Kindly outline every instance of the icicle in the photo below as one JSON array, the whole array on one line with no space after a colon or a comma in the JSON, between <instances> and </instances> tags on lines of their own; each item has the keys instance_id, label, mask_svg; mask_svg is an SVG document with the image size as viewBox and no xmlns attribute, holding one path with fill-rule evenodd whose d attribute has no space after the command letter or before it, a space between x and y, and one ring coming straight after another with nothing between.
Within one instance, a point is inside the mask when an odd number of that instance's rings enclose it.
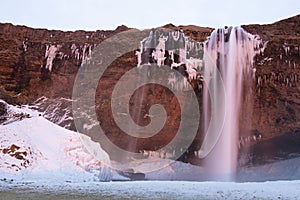
<instances>
[{"instance_id":1,"label":"icicle","mask_svg":"<svg viewBox=\"0 0 300 200\"><path fill-rule=\"evenodd\" d=\"M186 73L187 71L189 78L188 76L189 81L196 80L197 80L198 74L198 73L195 66L194 67L194 63L190 62L187 62L186 66L187 68Z\"/></svg>"},{"instance_id":2,"label":"icicle","mask_svg":"<svg viewBox=\"0 0 300 200\"><path fill-rule=\"evenodd\" d=\"M161 36L158 41L159 41L158 46L157 44L156 50L158 51L162 50L162 52L165 52L165 43L168 38L168 37Z\"/></svg>"},{"instance_id":3,"label":"icicle","mask_svg":"<svg viewBox=\"0 0 300 200\"><path fill-rule=\"evenodd\" d=\"M73 43L71 47L71 53L74 54L76 49L77 49L76 45Z\"/></svg>"},{"instance_id":4,"label":"icicle","mask_svg":"<svg viewBox=\"0 0 300 200\"><path fill-rule=\"evenodd\" d=\"M167 58L163 56L165 55L163 54L165 54L163 50L159 50L156 55L157 57L156 56L157 60L157 65L160 66L164 65L164 60Z\"/></svg>"},{"instance_id":5,"label":"icicle","mask_svg":"<svg viewBox=\"0 0 300 200\"><path fill-rule=\"evenodd\" d=\"M141 56L141 52L140 51L136 51L135 54L137 57L137 62L138 60L137 67L139 68L141 65L142 61Z\"/></svg>"},{"instance_id":6,"label":"icicle","mask_svg":"<svg viewBox=\"0 0 300 200\"><path fill-rule=\"evenodd\" d=\"M88 45L84 44L82 54L82 65L85 64L86 60L86 52L87 46Z\"/></svg>"},{"instance_id":7,"label":"icicle","mask_svg":"<svg viewBox=\"0 0 300 200\"><path fill-rule=\"evenodd\" d=\"M290 51L290 47L286 44L288 43L284 43L283 46L286 56L288 56Z\"/></svg>"},{"instance_id":8,"label":"icicle","mask_svg":"<svg viewBox=\"0 0 300 200\"><path fill-rule=\"evenodd\" d=\"M79 48L76 48L74 54L75 52L75 58L76 60L80 60L80 53L78 49Z\"/></svg>"},{"instance_id":9,"label":"icicle","mask_svg":"<svg viewBox=\"0 0 300 200\"><path fill-rule=\"evenodd\" d=\"M60 45L54 46L56 45L51 45L49 49L49 47L47 44L46 48L45 57L47 58L46 63L46 64L45 68L49 70L50 71L52 71L53 63L53 61L57 54L57 52L61 47Z\"/></svg>"},{"instance_id":10,"label":"icicle","mask_svg":"<svg viewBox=\"0 0 300 200\"><path fill-rule=\"evenodd\" d=\"M88 58L90 59L92 56L92 45L89 45L89 49Z\"/></svg>"},{"instance_id":11,"label":"icicle","mask_svg":"<svg viewBox=\"0 0 300 200\"><path fill-rule=\"evenodd\" d=\"M260 87L262 85L262 81L261 76L259 76L257 82L258 87Z\"/></svg>"},{"instance_id":12,"label":"icicle","mask_svg":"<svg viewBox=\"0 0 300 200\"><path fill-rule=\"evenodd\" d=\"M49 45L47 43L46 45L45 58L47 58L49 54Z\"/></svg>"},{"instance_id":13,"label":"icicle","mask_svg":"<svg viewBox=\"0 0 300 200\"><path fill-rule=\"evenodd\" d=\"M26 53L28 45L27 44L27 39L28 41L27 37L24 42L23 40L22 47L23 45L23 49Z\"/></svg>"},{"instance_id":14,"label":"icicle","mask_svg":"<svg viewBox=\"0 0 300 200\"><path fill-rule=\"evenodd\" d=\"M263 43L263 46L260 50L260 52L263 56L264 54L264 52L266 48L269 41L267 41ZM261 41L260 40L260 42L261 42Z\"/></svg>"}]
</instances>

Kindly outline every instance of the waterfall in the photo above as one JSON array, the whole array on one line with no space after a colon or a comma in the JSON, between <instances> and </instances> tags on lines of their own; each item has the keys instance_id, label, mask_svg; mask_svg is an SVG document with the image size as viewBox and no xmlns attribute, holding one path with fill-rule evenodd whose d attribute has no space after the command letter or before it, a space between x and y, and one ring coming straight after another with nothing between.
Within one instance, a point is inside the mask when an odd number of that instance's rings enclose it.
<instances>
[{"instance_id":1,"label":"waterfall","mask_svg":"<svg viewBox=\"0 0 300 200\"><path fill-rule=\"evenodd\" d=\"M247 111L241 107L245 80L251 80L255 71L253 68L253 58L259 51L259 46L257 42L259 38L248 33L239 27L229 28L219 29L214 31L206 44L205 51L205 59L206 66L204 75L206 82L203 93L204 123L204 130L209 134L218 134L219 138L216 144L205 160L205 166L212 179L223 180L233 180L237 165L238 145L239 127L240 113ZM212 133L218 129L210 126L218 126L220 133ZM221 79L215 78L219 74ZM215 121L209 120L216 117Z\"/></svg>"}]
</instances>

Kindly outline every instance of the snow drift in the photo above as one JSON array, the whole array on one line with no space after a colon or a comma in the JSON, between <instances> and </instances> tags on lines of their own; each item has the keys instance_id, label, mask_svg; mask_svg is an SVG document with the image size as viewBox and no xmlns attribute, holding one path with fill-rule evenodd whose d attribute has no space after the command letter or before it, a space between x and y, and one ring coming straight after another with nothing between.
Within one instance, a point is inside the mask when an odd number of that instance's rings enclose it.
<instances>
[{"instance_id":1,"label":"snow drift","mask_svg":"<svg viewBox=\"0 0 300 200\"><path fill-rule=\"evenodd\" d=\"M89 137L82 134L67 130L51 122L40 116L38 112L33 111L25 107L20 108L6 104L5 102L1 101L2 105L6 105L8 111L2 117L2 125L0 125L0 174L7 176L17 177L51 178L52 175L60 179L76 179L87 180L110 181L112 178L112 173L110 169L110 160L108 154L101 148L100 144L93 142ZM89 144L88 149L82 144Z\"/></svg>"}]
</instances>

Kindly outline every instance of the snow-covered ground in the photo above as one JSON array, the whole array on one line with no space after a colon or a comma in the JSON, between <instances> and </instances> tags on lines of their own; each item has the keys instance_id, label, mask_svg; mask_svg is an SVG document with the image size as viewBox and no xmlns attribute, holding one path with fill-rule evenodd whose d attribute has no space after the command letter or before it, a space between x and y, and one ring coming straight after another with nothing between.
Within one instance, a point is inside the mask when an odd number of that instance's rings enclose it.
<instances>
[{"instance_id":1,"label":"snow-covered ground","mask_svg":"<svg viewBox=\"0 0 300 200\"><path fill-rule=\"evenodd\" d=\"M221 182L196 182L174 181L142 181L120 182L60 182L34 181L29 180L21 182L0 181L0 193L1 197L6 199L10 198L51 199L231 199L290 199L299 199L300 195L300 181L282 181L258 183L243 183Z\"/></svg>"}]
</instances>

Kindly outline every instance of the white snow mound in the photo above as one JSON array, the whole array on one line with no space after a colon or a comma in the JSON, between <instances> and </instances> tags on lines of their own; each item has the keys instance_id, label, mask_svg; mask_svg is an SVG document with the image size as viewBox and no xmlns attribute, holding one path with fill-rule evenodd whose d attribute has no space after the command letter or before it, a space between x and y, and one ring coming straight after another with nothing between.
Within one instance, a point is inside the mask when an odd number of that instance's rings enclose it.
<instances>
[{"instance_id":1,"label":"white snow mound","mask_svg":"<svg viewBox=\"0 0 300 200\"><path fill-rule=\"evenodd\" d=\"M110 181L112 177L112 173L110 169L110 160L108 154L101 148L100 144L92 141L91 138L85 135L64 129L33 112L25 112L30 110L28 110L8 105L8 114L12 117L17 116L16 113L22 113L23 118L8 119L8 123L3 123L0 127L0 175L10 176L15 178L20 177L26 178L30 177L39 178L50 178L54 176L64 180L83 178L83 179L105 181Z\"/></svg>"}]
</instances>

